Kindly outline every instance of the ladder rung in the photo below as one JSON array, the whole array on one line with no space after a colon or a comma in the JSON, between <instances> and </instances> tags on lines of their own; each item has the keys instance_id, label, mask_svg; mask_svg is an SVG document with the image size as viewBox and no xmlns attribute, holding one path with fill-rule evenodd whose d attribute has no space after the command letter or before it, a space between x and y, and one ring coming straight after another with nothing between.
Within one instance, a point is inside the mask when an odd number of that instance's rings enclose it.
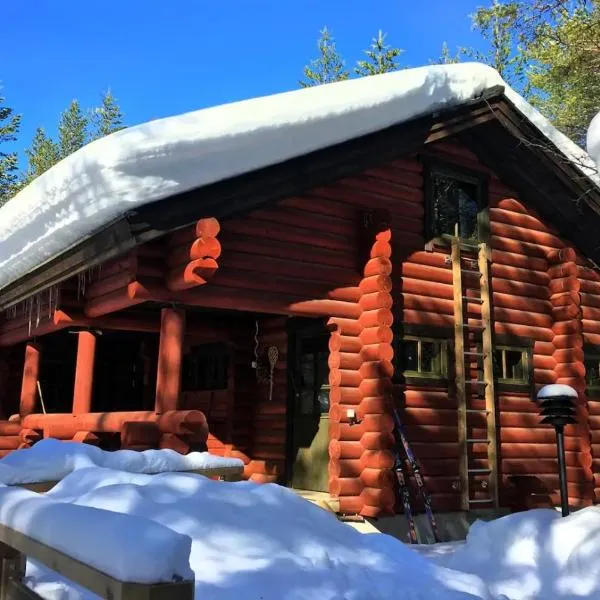
<instances>
[{"instance_id":1,"label":"ladder rung","mask_svg":"<svg viewBox=\"0 0 600 600\"><path fill-rule=\"evenodd\" d=\"M466 379L465 384L482 385L488 385L487 382L480 380L467 380Z\"/></svg>"},{"instance_id":2,"label":"ladder rung","mask_svg":"<svg viewBox=\"0 0 600 600\"><path fill-rule=\"evenodd\" d=\"M490 414L490 411L486 409L465 409L467 413L479 413Z\"/></svg>"},{"instance_id":3,"label":"ladder rung","mask_svg":"<svg viewBox=\"0 0 600 600\"><path fill-rule=\"evenodd\" d=\"M473 329L480 330L482 331L486 329L486 327L482 325L475 325L463 324L463 328L469 329Z\"/></svg>"},{"instance_id":4,"label":"ladder rung","mask_svg":"<svg viewBox=\"0 0 600 600\"><path fill-rule=\"evenodd\" d=\"M490 443L490 440L483 438L485 439L481 439L467 438L466 441L468 443Z\"/></svg>"},{"instance_id":5,"label":"ladder rung","mask_svg":"<svg viewBox=\"0 0 600 600\"><path fill-rule=\"evenodd\" d=\"M483 300L481 298L477 298L466 296L464 296L462 297L464 301L473 302L480 303L478 304L483 304Z\"/></svg>"},{"instance_id":6,"label":"ladder rung","mask_svg":"<svg viewBox=\"0 0 600 600\"><path fill-rule=\"evenodd\" d=\"M463 355L467 356L484 357L485 357L485 354L481 352L475 352L467 351L463 353L465 354Z\"/></svg>"},{"instance_id":7,"label":"ladder rung","mask_svg":"<svg viewBox=\"0 0 600 600\"><path fill-rule=\"evenodd\" d=\"M470 499L468 500L469 504L475 504L490 503L493 501L490 497L490 499Z\"/></svg>"},{"instance_id":8,"label":"ladder rung","mask_svg":"<svg viewBox=\"0 0 600 600\"><path fill-rule=\"evenodd\" d=\"M461 268L461 271L464 273L472 274L476 274L480 276L481 278L482 274L481 272L477 270Z\"/></svg>"},{"instance_id":9,"label":"ladder rung","mask_svg":"<svg viewBox=\"0 0 600 600\"><path fill-rule=\"evenodd\" d=\"M471 473L490 473L491 471L491 469L482 468L479 468L475 469L468 469L468 472Z\"/></svg>"}]
</instances>

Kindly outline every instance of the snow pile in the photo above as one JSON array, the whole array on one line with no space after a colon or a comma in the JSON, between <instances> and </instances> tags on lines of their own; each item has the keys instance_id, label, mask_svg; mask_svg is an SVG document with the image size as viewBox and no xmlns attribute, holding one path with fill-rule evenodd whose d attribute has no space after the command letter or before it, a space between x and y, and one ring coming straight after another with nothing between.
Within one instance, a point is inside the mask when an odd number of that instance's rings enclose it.
<instances>
[{"instance_id":1,"label":"snow pile","mask_svg":"<svg viewBox=\"0 0 600 600\"><path fill-rule=\"evenodd\" d=\"M567 600L600 599L600 507L589 507L564 518L554 510L540 509L514 514L489 523L477 522L471 527L465 544L457 544L448 552L425 554L436 564L480 577L485 580L494 596L503 595L511 600Z\"/></svg>"},{"instance_id":2,"label":"snow pile","mask_svg":"<svg viewBox=\"0 0 600 600\"><path fill-rule=\"evenodd\" d=\"M138 451L124 450L108 452L94 446L73 442L64 442L53 439L45 439L35 444L32 448L16 451L0 460L0 483L9 485L60 480L73 471L84 468L96 466L128 472L149 474L174 471L187 471L212 468L233 467L243 467L243 463L240 459L215 456L207 452L194 452L187 455L182 455L170 449Z\"/></svg>"},{"instance_id":3,"label":"snow pile","mask_svg":"<svg viewBox=\"0 0 600 600\"><path fill-rule=\"evenodd\" d=\"M406 121L442 108L452 107L470 100L493 86L504 85L506 95L537 128L586 174L600 186L600 177L591 175L592 162L587 154L562 134L504 82L496 71L481 63L430 66L326 85L229 104L154 121L120 131L92 143L68 157L36 179L0 209L0 289L139 206L280 162Z\"/></svg>"},{"instance_id":4,"label":"snow pile","mask_svg":"<svg viewBox=\"0 0 600 600\"><path fill-rule=\"evenodd\" d=\"M589 128L588 128L586 144L588 153L594 161L600 170L600 111L591 122Z\"/></svg>"},{"instance_id":5,"label":"snow pile","mask_svg":"<svg viewBox=\"0 0 600 600\"><path fill-rule=\"evenodd\" d=\"M196 598L262 600L431 600L600 600L600 507L590 507L562 520L555 510L536 510L512 515L489 523L475 522L465 542L414 548L384 534L361 534L284 487L247 482L225 483L186 473L163 473L152 476L92 467L70 474L48 494L46 501L60 517L60 508L81 510L72 514L70 526L61 528L60 543L65 549L77 547L86 527L95 534L89 550L94 560L118 563L126 560L133 573L145 573L142 556L143 541L128 557L123 556L132 546L110 553L114 540L103 540L103 533L114 531L106 521L90 524L91 511L122 513L134 529L142 522L170 529L175 534L191 537L190 565L195 574ZM93 596L38 564L28 564L28 584L48 600L97 600ZM34 512L26 503L32 502L30 492L0 488L0 520L17 509L14 518L27 528ZM30 525L48 533L52 519L40 509L38 519ZM181 554L168 563L171 569L186 570ZM150 528L146 532L132 533L131 537L144 540L155 537ZM23 494L21 502L12 502L3 490ZM173 540L174 546L165 546L164 555L182 550Z\"/></svg>"},{"instance_id":6,"label":"snow pile","mask_svg":"<svg viewBox=\"0 0 600 600\"><path fill-rule=\"evenodd\" d=\"M126 515L100 509L59 502L27 490L2 486L0 490L0 522L62 552L123 581L143 583L181 579L192 579L193 573L189 564L191 541L188 535L177 533L171 529L142 517Z\"/></svg>"},{"instance_id":7,"label":"snow pile","mask_svg":"<svg viewBox=\"0 0 600 600\"><path fill-rule=\"evenodd\" d=\"M334 516L304 500L288 489L272 484L260 485L249 482L225 483L190 474L164 473L152 476L127 473L91 467L68 476L48 494L52 501L118 512L153 521L192 538L190 561L196 580L196 598L226 600L365 600L406 598L412 600L466 600L476 598L492 599L480 577L451 571L433 564L396 539L381 534L364 535L337 520ZM76 590L72 585L37 565L28 568L28 584L46 597L55 600L96 598ZM67 545L72 530L78 529L76 522L62 534Z\"/></svg>"}]
</instances>

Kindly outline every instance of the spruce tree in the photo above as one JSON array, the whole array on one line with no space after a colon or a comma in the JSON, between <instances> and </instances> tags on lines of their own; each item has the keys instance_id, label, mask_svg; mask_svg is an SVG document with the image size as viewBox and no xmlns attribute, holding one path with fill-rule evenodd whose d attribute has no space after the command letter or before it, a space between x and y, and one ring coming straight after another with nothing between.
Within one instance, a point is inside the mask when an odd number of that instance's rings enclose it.
<instances>
[{"instance_id":1,"label":"spruce tree","mask_svg":"<svg viewBox=\"0 0 600 600\"><path fill-rule=\"evenodd\" d=\"M440 56L434 64L455 64L460 62L460 56L458 55L452 56L447 43L443 42Z\"/></svg>"},{"instance_id":2,"label":"spruce tree","mask_svg":"<svg viewBox=\"0 0 600 600\"><path fill-rule=\"evenodd\" d=\"M28 183L46 171L60 160L60 150L57 144L50 138L46 134L42 128L37 128L30 148L25 151L28 159L28 169L26 175L26 183Z\"/></svg>"},{"instance_id":3,"label":"spruce tree","mask_svg":"<svg viewBox=\"0 0 600 600\"><path fill-rule=\"evenodd\" d=\"M380 30L376 38L373 39L370 48L365 51L367 59L357 61L357 65L353 71L359 76L367 76L381 74L398 70L399 66L397 58L401 55L402 50L398 48L389 46L385 42L386 35Z\"/></svg>"},{"instance_id":4,"label":"spruce tree","mask_svg":"<svg viewBox=\"0 0 600 600\"><path fill-rule=\"evenodd\" d=\"M18 182L18 174L17 155L13 152L7 152L5 149L7 144L15 141L20 128L21 116L14 114L13 110L4 104L5 98L0 95L0 206L10 199L16 191Z\"/></svg>"},{"instance_id":5,"label":"spruce tree","mask_svg":"<svg viewBox=\"0 0 600 600\"><path fill-rule=\"evenodd\" d=\"M88 134L87 129L89 124L88 119L82 111L78 101L75 99L70 104L66 111L63 112L60 118L58 130L59 134L58 146L59 148L59 155L61 159L73 153L85 145L88 140Z\"/></svg>"},{"instance_id":6,"label":"spruce tree","mask_svg":"<svg viewBox=\"0 0 600 600\"><path fill-rule=\"evenodd\" d=\"M93 128L92 139L98 139L124 128L122 112L110 89L103 94L102 101L102 105L93 111L91 120Z\"/></svg>"},{"instance_id":7,"label":"spruce tree","mask_svg":"<svg viewBox=\"0 0 600 600\"><path fill-rule=\"evenodd\" d=\"M304 67L304 79L299 83L303 87L308 87L340 81L349 79L349 73L345 67L345 62L340 55L337 50L335 41L326 27L320 33L320 37L318 43L319 54L318 58L311 60L310 64Z\"/></svg>"}]
</instances>

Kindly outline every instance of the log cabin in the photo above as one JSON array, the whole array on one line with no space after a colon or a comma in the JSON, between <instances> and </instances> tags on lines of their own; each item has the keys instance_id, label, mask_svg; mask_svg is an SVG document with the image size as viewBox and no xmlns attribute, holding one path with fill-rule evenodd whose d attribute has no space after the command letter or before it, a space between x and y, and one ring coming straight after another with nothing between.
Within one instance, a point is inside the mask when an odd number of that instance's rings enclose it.
<instances>
[{"instance_id":1,"label":"log cabin","mask_svg":"<svg viewBox=\"0 0 600 600\"><path fill-rule=\"evenodd\" d=\"M329 493L340 513L376 517L399 512L394 473L394 407L398 409L437 512L500 511L558 503L557 463L553 429L541 424L534 393L546 383L566 383L578 390L577 424L566 428L566 451L569 503L577 508L600 500L600 250L600 183L588 157L503 83L496 73L479 64L422 68L247 101L133 127L94 142L46 172L0 210L0 454L28 446L45 436L99 444L107 448L171 448L183 453L206 446L214 453L243 459L249 480Z\"/></svg>"}]
</instances>

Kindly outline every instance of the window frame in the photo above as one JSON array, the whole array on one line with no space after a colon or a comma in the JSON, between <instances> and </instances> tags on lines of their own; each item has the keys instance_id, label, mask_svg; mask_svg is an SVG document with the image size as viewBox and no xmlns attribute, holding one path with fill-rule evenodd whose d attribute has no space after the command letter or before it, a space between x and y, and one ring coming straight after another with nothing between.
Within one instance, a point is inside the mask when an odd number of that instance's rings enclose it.
<instances>
[{"instance_id":1,"label":"window frame","mask_svg":"<svg viewBox=\"0 0 600 600\"><path fill-rule=\"evenodd\" d=\"M395 384L424 385L447 385L452 359L451 354L452 343L447 331L438 329L412 328L408 327L402 330L395 330L393 339L394 357L394 374L391 381ZM439 345L440 355L440 372L426 372L410 370L399 371L399 365L401 345L403 341L418 341L418 360L421 361L421 342L432 342Z\"/></svg>"},{"instance_id":2,"label":"window frame","mask_svg":"<svg viewBox=\"0 0 600 600\"><path fill-rule=\"evenodd\" d=\"M506 368L506 352L519 352L522 358L524 375L523 379L518 379L502 377L494 373L495 382L501 387L507 386L524 388L531 386L532 372L532 354L530 345L523 345L504 343L494 344L493 351L495 353L499 351L503 352L503 375Z\"/></svg>"},{"instance_id":3,"label":"window frame","mask_svg":"<svg viewBox=\"0 0 600 600\"><path fill-rule=\"evenodd\" d=\"M181 386L182 392L201 392L224 391L228 390L230 386L230 369L232 368L231 351L229 345L225 342L206 342L192 345L185 354L182 361ZM215 387L199 387L201 379L198 377L199 359L211 357L211 354L207 351L211 347L215 347L219 351L212 354L213 359L221 359L225 361L223 386ZM189 367L191 363L194 369L193 382L192 388L187 385L191 383L185 370Z\"/></svg>"},{"instance_id":4,"label":"window frame","mask_svg":"<svg viewBox=\"0 0 600 600\"><path fill-rule=\"evenodd\" d=\"M597 357L599 374L600 376L600 347L587 344L585 344L583 349L584 355L583 361L584 367L586 363L592 358ZM586 395L592 398L600 398L600 377L598 378L599 384L597 385L588 385L586 377ZM586 369L586 376L587 374L587 367Z\"/></svg>"},{"instance_id":5,"label":"window frame","mask_svg":"<svg viewBox=\"0 0 600 600\"><path fill-rule=\"evenodd\" d=\"M462 166L428 157L422 157L421 161L424 168L424 189L425 209L424 220L425 238L428 244L443 246L448 246L454 236L447 234L438 235L434 233L434 227L433 210L434 206L433 197L433 178L437 175L454 179L460 182L476 186L476 201L478 206L477 221L477 240L461 240L466 249L489 240L490 233L489 212L489 175L483 172L466 168Z\"/></svg>"}]
</instances>

